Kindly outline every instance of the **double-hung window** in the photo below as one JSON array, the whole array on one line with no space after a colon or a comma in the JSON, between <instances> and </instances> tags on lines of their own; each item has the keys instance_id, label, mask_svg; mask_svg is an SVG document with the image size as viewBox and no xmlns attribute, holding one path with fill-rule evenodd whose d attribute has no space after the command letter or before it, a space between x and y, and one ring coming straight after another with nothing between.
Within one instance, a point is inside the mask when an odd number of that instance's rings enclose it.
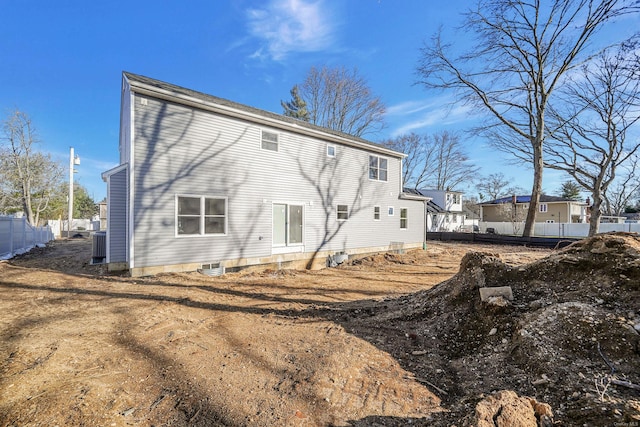
<instances>
[{"instance_id":1,"label":"double-hung window","mask_svg":"<svg viewBox=\"0 0 640 427\"><path fill-rule=\"evenodd\" d=\"M265 150L274 151L278 152L278 134L273 132L265 131L263 129L261 140L261 148Z\"/></svg>"},{"instance_id":2,"label":"double-hung window","mask_svg":"<svg viewBox=\"0 0 640 427\"><path fill-rule=\"evenodd\" d=\"M379 221L380 219L380 206L374 206L374 220Z\"/></svg>"},{"instance_id":3,"label":"double-hung window","mask_svg":"<svg viewBox=\"0 0 640 427\"><path fill-rule=\"evenodd\" d=\"M388 163L387 159L379 156L369 155L369 179L374 180L383 181L387 181L387 173Z\"/></svg>"},{"instance_id":4,"label":"double-hung window","mask_svg":"<svg viewBox=\"0 0 640 427\"><path fill-rule=\"evenodd\" d=\"M407 229L408 227L408 209L406 208L400 208L400 228L403 229Z\"/></svg>"},{"instance_id":5,"label":"double-hung window","mask_svg":"<svg viewBox=\"0 0 640 427\"><path fill-rule=\"evenodd\" d=\"M349 216L349 212L348 205L337 205L337 220L341 221L346 220L348 220Z\"/></svg>"},{"instance_id":6,"label":"double-hung window","mask_svg":"<svg viewBox=\"0 0 640 427\"><path fill-rule=\"evenodd\" d=\"M176 213L176 229L177 235L222 235L226 234L227 220L227 199L202 196L176 196L176 202L177 206Z\"/></svg>"}]
</instances>

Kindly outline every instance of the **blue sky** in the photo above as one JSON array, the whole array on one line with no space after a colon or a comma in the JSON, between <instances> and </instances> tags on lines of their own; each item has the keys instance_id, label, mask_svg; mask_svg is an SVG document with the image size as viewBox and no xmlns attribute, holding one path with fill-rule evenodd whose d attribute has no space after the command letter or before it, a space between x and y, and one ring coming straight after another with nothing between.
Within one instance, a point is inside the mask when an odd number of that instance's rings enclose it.
<instances>
[{"instance_id":1,"label":"blue sky","mask_svg":"<svg viewBox=\"0 0 640 427\"><path fill-rule=\"evenodd\" d=\"M441 2L418 0L297 0L231 1L196 0L187 2L151 1L22 1L0 0L3 22L0 29L0 112L3 120L12 109L19 108L31 116L42 142L41 149L68 164L69 147L73 147L82 160L74 179L87 188L94 199L101 200L107 192L99 174L117 165L121 74L123 70L133 72L266 110L281 113L280 101L289 99L289 88L303 80L310 67L316 65L355 67L388 107L386 130L368 138L375 142L412 131L421 134L466 129L470 112L464 108L450 108L448 95L431 93L414 84L420 46L442 25L454 32L461 19L461 14L472 2L464 0ZM499 154L463 134L462 138L474 162L487 174L501 171L522 187L530 188L532 173L529 169L509 167ZM563 178L554 173L546 173L544 188L553 193Z\"/></svg>"}]
</instances>

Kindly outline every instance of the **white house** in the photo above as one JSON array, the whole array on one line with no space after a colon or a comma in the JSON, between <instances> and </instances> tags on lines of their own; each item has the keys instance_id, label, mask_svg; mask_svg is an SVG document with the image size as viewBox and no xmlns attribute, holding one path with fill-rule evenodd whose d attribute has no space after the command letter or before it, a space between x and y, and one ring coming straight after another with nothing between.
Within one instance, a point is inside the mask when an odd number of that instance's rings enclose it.
<instances>
[{"instance_id":1,"label":"white house","mask_svg":"<svg viewBox=\"0 0 640 427\"><path fill-rule=\"evenodd\" d=\"M102 174L107 186L106 261L111 269L128 269L133 276L169 271L189 271L214 266L232 269L261 264L312 268L325 265L327 257L343 252L350 255L383 251L400 246L405 248L422 247L425 237L425 210L428 197L403 192L401 162L405 155L369 141L153 79L123 72L120 133L120 165Z\"/></svg>"},{"instance_id":2,"label":"white house","mask_svg":"<svg viewBox=\"0 0 640 427\"><path fill-rule=\"evenodd\" d=\"M427 209L427 231L433 232L440 231L460 231L466 228L466 215L463 206L463 193L458 191L426 189L413 190L414 193L430 198Z\"/></svg>"}]
</instances>

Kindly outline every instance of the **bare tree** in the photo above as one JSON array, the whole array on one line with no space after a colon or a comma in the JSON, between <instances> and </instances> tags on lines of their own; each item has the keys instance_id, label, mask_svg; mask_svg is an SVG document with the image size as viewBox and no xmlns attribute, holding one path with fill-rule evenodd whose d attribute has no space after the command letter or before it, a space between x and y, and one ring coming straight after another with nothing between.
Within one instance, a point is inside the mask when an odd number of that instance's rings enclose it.
<instances>
[{"instance_id":1,"label":"bare tree","mask_svg":"<svg viewBox=\"0 0 640 427\"><path fill-rule=\"evenodd\" d=\"M403 186L412 187L416 189L421 185L427 172L428 163L426 150L424 149L423 138L415 133L411 133L406 135L402 135L393 139L389 139L381 142L381 144L389 148L403 153L407 156L403 163Z\"/></svg>"},{"instance_id":2,"label":"bare tree","mask_svg":"<svg viewBox=\"0 0 640 427\"><path fill-rule=\"evenodd\" d=\"M603 202L601 206L601 211L606 215L620 216L630 204L632 199L638 199L640 195L640 168L638 156L634 155L624 164L620 166L616 174L617 178L615 182L611 185L603 195Z\"/></svg>"},{"instance_id":3,"label":"bare tree","mask_svg":"<svg viewBox=\"0 0 640 427\"><path fill-rule=\"evenodd\" d=\"M503 197L522 194L525 190L518 186L511 185L513 178L506 178L503 173L498 172L479 178L476 188L479 192L481 201L488 200L494 200Z\"/></svg>"},{"instance_id":4,"label":"bare tree","mask_svg":"<svg viewBox=\"0 0 640 427\"><path fill-rule=\"evenodd\" d=\"M474 180L480 168L470 165L468 155L464 151L458 135L444 131L433 135L432 137L428 139L427 150L431 152L434 162L428 170L427 180L433 188L440 190L453 189L457 188L460 184Z\"/></svg>"},{"instance_id":5,"label":"bare tree","mask_svg":"<svg viewBox=\"0 0 640 427\"><path fill-rule=\"evenodd\" d=\"M309 114L309 121L314 124L359 137L368 134L374 133L384 128L384 114L386 109L380 98L373 94L365 79L359 75L357 69L349 70L343 67L337 68L320 68L312 67L309 71L304 82L300 87L300 96L305 103Z\"/></svg>"},{"instance_id":6,"label":"bare tree","mask_svg":"<svg viewBox=\"0 0 640 427\"><path fill-rule=\"evenodd\" d=\"M564 102L562 112L553 111L557 125L550 129L551 137L545 148L546 157L545 166L566 172L575 179L578 184L591 193L592 201L589 233L590 237L598 232L603 202L612 184L616 182L618 167L630 160L635 160L635 156L640 146L639 140L627 137L631 128L635 126L640 119L640 64L634 53L635 43L630 45L624 44L614 53L602 52L595 63L583 66L581 73L564 92L569 102ZM626 185L634 181L634 170L625 179L620 185Z\"/></svg>"},{"instance_id":7,"label":"bare tree","mask_svg":"<svg viewBox=\"0 0 640 427\"><path fill-rule=\"evenodd\" d=\"M454 189L466 182L471 182L478 173L479 168L471 164L458 135L445 131L429 136L419 136L413 133L382 142L385 146L406 153L407 157L403 165L405 185L415 188L426 187L441 190Z\"/></svg>"},{"instance_id":8,"label":"bare tree","mask_svg":"<svg viewBox=\"0 0 640 427\"><path fill-rule=\"evenodd\" d=\"M420 83L429 88L454 90L462 100L480 108L488 114L487 123L475 130L481 135L489 137L495 147L531 164L534 172L531 197L523 234L528 237L533 235L536 214L542 189L547 110L553 94L562 83L564 75L589 57L589 42L603 25L619 15L638 11L633 0L531 0L479 0L476 9L467 12L465 25L478 44L468 53L456 58L449 53L450 45L443 43L440 32L421 49L421 60L417 69Z\"/></svg>"},{"instance_id":9,"label":"bare tree","mask_svg":"<svg viewBox=\"0 0 640 427\"><path fill-rule=\"evenodd\" d=\"M516 203L510 202L506 202L499 205L498 209L498 213L503 219L512 224L513 235L519 235L521 232L522 224L526 218L526 214L524 209L519 207Z\"/></svg>"},{"instance_id":10,"label":"bare tree","mask_svg":"<svg viewBox=\"0 0 640 427\"><path fill-rule=\"evenodd\" d=\"M38 141L30 119L26 113L16 110L3 122L4 142L0 148L0 179L3 183L3 211L23 211L29 223L37 226L40 213L46 209L55 192L56 187L60 185L63 175L63 168L51 159L50 155L35 151L35 145Z\"/></svg>"}]
</instances>

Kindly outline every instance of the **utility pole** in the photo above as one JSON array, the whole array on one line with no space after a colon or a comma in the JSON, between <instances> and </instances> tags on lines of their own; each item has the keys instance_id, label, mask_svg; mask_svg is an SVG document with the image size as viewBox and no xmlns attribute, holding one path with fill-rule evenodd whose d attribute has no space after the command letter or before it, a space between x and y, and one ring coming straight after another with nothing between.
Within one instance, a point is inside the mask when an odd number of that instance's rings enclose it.
<instances>
[{"instance_id":1,"label":"utility pole","mask_svg":"<svg viewBox=\"0 0 640 427\"><path fill-rule=\"evenodd\" d=\"M80 165L80 157L74 154L74 148L70 146L69 176L69 183L68 206L68 229L67 238L71 237L71 232L73 216L73 177L75 172L74 165Z\"/></svg>"}]
</instances>

